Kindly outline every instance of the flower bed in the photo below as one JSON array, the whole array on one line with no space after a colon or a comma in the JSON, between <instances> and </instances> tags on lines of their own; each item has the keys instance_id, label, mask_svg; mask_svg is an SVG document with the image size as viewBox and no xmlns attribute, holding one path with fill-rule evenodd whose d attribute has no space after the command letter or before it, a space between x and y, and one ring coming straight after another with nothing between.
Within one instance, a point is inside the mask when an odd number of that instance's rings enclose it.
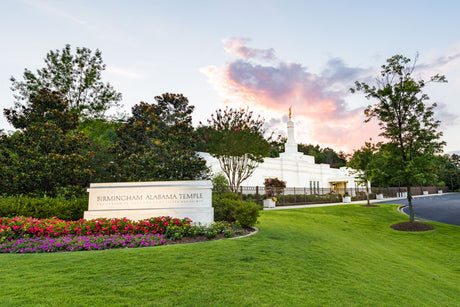
<instances>
[{"instance_id":1,"label":"flower bed","mask_svg":"<svg viewBox=\"0 0 460 307\"><path fill-rule=\"evenodd\" d=\"M7 240L0 244L0 253L40 253L64 251L73 251L100 250L116 248L143 247L161 245L165 243L164 236L159 234L142 234L134 235L126 234L122 235L114 234L112 235L100 235L78 236L69 235L56 238L48 237L27 237L14 240Z\"/></svg>"},{"instance_id":2,"label":"flower bed","mask_svg":"<svg viewBox=\"0 0 460 307\"><path fill-rule=\"evenodd\" d=\"M215 238L218 234L228 238L243 232L238 223L217 222L209 226L193 225L190 219L179 219L168 217L160 217L137 221L133 221L126 219L104 219L69 221L64 221L56 218L48 219L39 219L21 216L14 218L0 218L0 253L30 253L85 250L98 250L114 248L123 248L163 245L167 240L180 240L185 237L204 237L208 239Z\"/></svg>"},{"instance_id":3,"label":"flower bed","mask_svg":"<svg viewBox=\"0 0 460 307\"><path fill-rule=\"evenodd\" d=\"M91 235L132 234L164 234L168 226L173 225L180 227L191 225L191 219L180 219L168 217L160 217L137 221L132 221L126 218L120 219L108 219L104 218L91 220L65 221L56 218L48 219L39 219L21 216L13 218L0 218L0 243L2 239L16 239L28 236L36 236L57 237L69 235Z\"/></svg>"}]
</instances>

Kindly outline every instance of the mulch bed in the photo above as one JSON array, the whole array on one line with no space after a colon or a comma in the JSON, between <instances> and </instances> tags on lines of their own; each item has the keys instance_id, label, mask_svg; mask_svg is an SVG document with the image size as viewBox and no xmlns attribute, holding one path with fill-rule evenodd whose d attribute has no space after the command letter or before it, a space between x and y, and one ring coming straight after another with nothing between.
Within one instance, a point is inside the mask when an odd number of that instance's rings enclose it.
<instances>
[{"instance_id":1,"label":"mulch bed","mask_svg":"<svg viewBox=\"0 0 460 307\"><path fill-rule=\"evenodd\" d=\"M210 239L204 236L197 236L193 238L191 237L183 237L182 239L178 240L174 240L166 239L166 241L165 245L183 244L194 243L209 241L224 239L226 238L223 234L219 234L215 237ZM245 228L243 229L243 233L242 235L233 237L234 238L247 235L252 233L256 231L254 228Z\"/></svg>"},{"instance_id":2,"label":"mulch bed","mask_svg":"<svg viewBox=\"0 0 460 307\"><path fill-rule=\"evenodd\" d=\"M426 224L419 222L412 222L414 223L408 222L401 222L403 223L398 223L390 226L392 229L400 231L408 231L413 232L426 231L436 229L431 225Z\"/></svg>"}]
</instances>

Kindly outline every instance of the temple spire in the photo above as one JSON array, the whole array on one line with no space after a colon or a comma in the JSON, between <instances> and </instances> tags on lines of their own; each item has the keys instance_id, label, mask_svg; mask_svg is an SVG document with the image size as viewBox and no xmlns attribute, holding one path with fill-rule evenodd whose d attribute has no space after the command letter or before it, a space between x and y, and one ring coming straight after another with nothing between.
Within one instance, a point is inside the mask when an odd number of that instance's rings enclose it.
<instances>
[{"instance_id":1,"label":"temple spire","mask_svg":"<svg viewBox=\"0 0 460 307\"><path fill-rule=\"evenodd\" d=\"M287 123L287 141L285 144L285 152L288 153L297 153L298 151L298 147L295 140L294 131L294 124L292 120L292 110L291 112L292 105L289 109L289 119Z\"/></svg>"}]
</instances>

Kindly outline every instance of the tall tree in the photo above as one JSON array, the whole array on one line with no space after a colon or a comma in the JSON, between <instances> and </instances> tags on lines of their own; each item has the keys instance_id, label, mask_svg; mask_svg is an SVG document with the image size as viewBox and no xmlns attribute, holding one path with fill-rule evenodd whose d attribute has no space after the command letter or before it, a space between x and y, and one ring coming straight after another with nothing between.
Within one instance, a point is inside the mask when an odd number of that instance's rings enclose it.
<instances>
[{"instance_id":1,"label":"tall tree","mask_svg":"<svg viewBox=\"0 0 460 307\"><path fill-rule=\"evenodd\" d=\"M30 102L19 110L4 109L4 112L9 122L19 130L9 136L3 134L0 139L0 172L8 174L3 179L1 193L15 194L28 193L39 195L47 194L48 195L81 193L88 184L93 172L89 167L89 161L94 154L89 149L89 140L81 133L74 131L78 124L78 115L70 112L65 98L59 93L44 89L30 95Z\"/></svg>"},{"instance_id":2,"label":"tall tree","mask_svg":"<svg viewBox=\"0 0 460 307\"><path fill-rule=\"evenodd\" d=\"M220 109L215 112L208 121L208 126L201 126L202 134L203 137L202 142L206 144L206 149L210 154L218 159L221 169L229 181L230 189L236 194L242 182L251 176L259 163L263 162L263 158L269 155L271 148L272 135L266 139L264 136L264 119L259 116L255 117L252 111L241 109L226 108Z\"/></svg>"},{"instance_id":3,"label":"tall tree","mask_svg":"<svg viewBox=\"0 0 460 307\"><path fill-rule=\"evenodd\" d=\"M97 48L94 54L87 48L76 48L76 53L72 54L70 45L66 45L62 50L50 51L45 58L45 67L38 70L34 74L31 70L25 69L22 82L11 76L12 88L16 102L16 107L20 107L23 101L28 101L31 94L37 93L41 89L45 88L55 91L61 92L67 100L72 111L76 111L81 117L92 118L102 117L110 107L119 105L122 98L121 94L115 90L109 83L102 82L102 72L106 67L102 60L102 53Z\"/></svg>"},{"instance_id":4,"label":"tall tree","mask_svg":"<svg viewBox=\"0 0 460 307\"><path fill-rule=\"evenodd\" d=\"M114 156L114 163L111 164L113 180L120 181L178 180L190 180L207 178L207 169L204 161L193 150L199 138L192 125L192 113L195 107L188 104L188 99L181 94L171 94L167 93L154 98L156 103L150 104L142 102L132 108L132 115L123 126L116 130L118 141L112 149Z\"/></svg>"},{"instance_id":5,"label":"tall tree","mask_svg":"<svg viewBox=\"0 0 460 307\"><path fill-rule=\"evenodd\" d=\"M377 100L376 105L370 105L365 109L366 123L375 117L379 122L382 136L388 140L386 147L388 154L388 165L391 169L393 175L392 179L395 183L400 182L406 185L408 193L407 197L410 211L410 222L414 223L414 212L412 204L411 185L430 180L436 175L431 172L436 161L435 154L440 153L444 144L440 139L442 133L438 131L440 122L434 119L434 110L436 103L428 105L429 96L422 91L429 81L415 80L413 76L416 60L410 65L410 59L400 55L396 55L387 60L387 64L383 65L380 75L376 80L377 85L371 86L363 82L355 81L355 88L351 88L352 92L359 91L363 92L367 98ZM436 75L430 78L430 82L447 82L445 76Z\"/></svg>"}]
</instances>

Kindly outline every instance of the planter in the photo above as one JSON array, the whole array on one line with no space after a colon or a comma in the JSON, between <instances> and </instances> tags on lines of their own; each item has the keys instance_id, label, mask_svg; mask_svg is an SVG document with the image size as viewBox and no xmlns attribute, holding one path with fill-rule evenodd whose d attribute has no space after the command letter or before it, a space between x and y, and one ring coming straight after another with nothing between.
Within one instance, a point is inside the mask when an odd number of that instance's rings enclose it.
<instances>
[{"instance_id":1,"label":"planter","mask_svg":"<svg viewBox=\"0 0 460 307\"><path fill-rule=\"evenodd\" d=\"M443 194L443 191L442 190L438 190L438 194Z\"/></svg>"},{"instance_id":2,"label":"planter","mask_svg":"<svg viewBox=\"0 0 460 307\"><path fill-rule=\"evenodd\" d=\"M343 198L343 202L346 203L350 203L351 201L351 196L344 196Z\"/></svg>"},{"instance_id":3,"label":"planter","mask_svg":"<svg viewBox=\"0 0 460 307\"><path fill-rule=\"evenodd\" d=\"M376 199L379 200L383 200L383 194L376 194Z\"/></svg>"},{"instance_id":4,"label":"planter","mask_svg":"<svg viewBox=\"0 0 460 307\"><path fill-rule=\"evenodd\" d=\"M276 203L273 199L269 198L271 199L264 199L263 204L264 208L275 208L276 204Z\"/></svg>"},{"instance_id":5,"label":"planter","mask_svg":"<svg viewBox=\"0 0 460 307\"><path fill-rule=\"evenodd\" d=\"M397 193L398 197L408 198L407 197L407 192L399 192Z\"/></svg>"},{"instance_id":6,"label":"planter","mask_svg":"<svg viewBox=\"0 0 460 307\"><path fill-rule=\"evenodd\" d=\"M428 191L423 191L423 195L428 195Z\"/></svg>"}]
</instances>

